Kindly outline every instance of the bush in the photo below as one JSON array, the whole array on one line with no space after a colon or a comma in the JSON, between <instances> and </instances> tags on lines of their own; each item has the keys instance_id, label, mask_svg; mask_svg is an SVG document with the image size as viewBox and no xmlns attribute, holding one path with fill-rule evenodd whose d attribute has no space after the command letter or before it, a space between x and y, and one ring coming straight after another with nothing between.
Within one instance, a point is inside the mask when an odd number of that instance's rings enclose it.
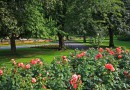
<instances>
[{"instance_id":1,"label":"bush","mask_svg":"<svg viewBox=\"0 0 130 90\"><path fill-rule=\"evenodd\" d=\"M107 48L105 49L102 48L96 49L91 48L85 52L75 50L75 52L70 54L69 56L65 56L54 58L53 62L49 65L46 64L39 59L31 60L30 63L26 64L20 63L16 63L15 60L12 60L12 65L13 65L11 69L3 68L0 69L0 90L32 90L32 89L36 90L41 89L62 90L107 90L105 89L114 90L127 90L130 86L130 53L126 50L120 47L114 49Z\"/></svg>"}]
</instances>

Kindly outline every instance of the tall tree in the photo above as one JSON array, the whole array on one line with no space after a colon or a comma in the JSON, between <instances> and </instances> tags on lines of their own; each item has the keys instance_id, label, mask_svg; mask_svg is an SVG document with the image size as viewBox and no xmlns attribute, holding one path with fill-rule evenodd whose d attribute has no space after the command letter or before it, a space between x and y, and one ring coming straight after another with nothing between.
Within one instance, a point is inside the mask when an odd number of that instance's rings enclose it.
<instances>
[{"instance_id":1,"label":"tall tree","mask_svg":"<svg viewBox=\"0 0 130 90\"><path fill-rule=\"evenodd\" d=\"M5 38L5 36L10 38L10 42L11 48L12 53L15 53L16 51L16 46L15 42L16 38L25 37L40 37L42 35L47 35L48 30L45 26L46 19L45 21L44 16L42 12L43 11L42 6L42 4L40 0L23 0L25 1L17 0L2 0L0 3L1 4L0 11L1 9L0 15L1 13L0 18L0 23L1 21L0 25L1 27L0 34L1 32L3 37L4 36Z\"/></svg>"},{"instance_id":2,"label":"tall tree","mask_svg":"<svg viewBox=\"0 0 130 90\"><path fill-rule=\"evenodd\" d=\"M53 19L51 20L54 20L56 23L57 30L56 30L59 40L59 50L64 49L65 48L64 43L64 36L66 33L65 27L66 21L67 17L66 19L68 9L70 6L72 2L73 1L67 0L45 0L43 1L44 5L43 5L46 15L46 17L49 18L49 17Z\"/></svg>"},{"instance_id":3,"label":"tall tree","mask_svg":"<svg viewBox=\"0 0 130 90\"><path fill-rule=\"evenodd\" d=\"M107 32L108 30L109 36L109 45L110 47L114 47L114 43L113 38L115 29L116 30L120 30L117 28L121 28L120 27L123 23L122 24L123 20L124 6L122 1L120 0L104 0L103 2L99 2L93 7L97 9L94 11L95 16L96 15L99 15L97 16L101 18L95 18L94 16L94 19L97 24L98 25L102 24L103 26L107 27L106 30Z\"/></svg>"}]
</instances>

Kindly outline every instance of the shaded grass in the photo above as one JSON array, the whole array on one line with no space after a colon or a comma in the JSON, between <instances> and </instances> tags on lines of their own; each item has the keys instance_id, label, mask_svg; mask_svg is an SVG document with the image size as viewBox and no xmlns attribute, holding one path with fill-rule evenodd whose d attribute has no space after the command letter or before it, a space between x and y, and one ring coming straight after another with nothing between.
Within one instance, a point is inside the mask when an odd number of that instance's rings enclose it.
<instances>
[{"instance_id":1,"label":"shaded grass","mask_svg":"<svg viewBox=\"0 0 130 90\"><path fill-rule=\"evenodd\" d=\"M130 50L130 41L121 41L115 38L114 41L115 47L119 47L120 46ZM105 39L103 43L100 45L104 46L108 46L109 44L109 40L107 39Z\"/></svg>"},{"instance_id":2,"label":"shaded grass","mask_svg":"<svg viewBox=\"0 0 130 90\"><path fill-rule=\"evenodd\" d=\"M58 57L64 55L68 55L74 50L63 50L59 51L56 49L51 49L37 48L28 48L24 49L17 49L17 51L16 55L12 55L10 51L11 50L0 50L0 66L9 66L10 68L11 64L10 60L12 59L15 59L17 63L18 62L22 62L26 63L30 62L31 59L40 58L46 62L46 63L50 64L54 57Z\"/></svg>"},{"instance_id":3,"label":"shaded grass","mask_svg":"<svg viewBox=\"0 0 130 90\"><path fill-rule=\"evenodd\" d=\"M121 41L115 38L114 37L114 41L115 47L116 47L120 46L130 50L130 41ZM95 47L95 46L89 43L89 39L88 38L86 43L83 43L83 40L79 39L74 41L81 43L82 43L89 47ZM108 47L109 45L109 39L107 37L104 41L103 39L103 43L99 46L104 47Z\"/></svg>"}]
</instances>

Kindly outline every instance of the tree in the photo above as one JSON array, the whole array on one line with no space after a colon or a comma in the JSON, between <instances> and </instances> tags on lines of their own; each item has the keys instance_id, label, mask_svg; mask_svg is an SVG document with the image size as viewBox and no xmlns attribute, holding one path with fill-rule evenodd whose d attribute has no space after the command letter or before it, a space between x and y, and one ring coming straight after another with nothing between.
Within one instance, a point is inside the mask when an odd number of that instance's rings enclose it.
<instances>
[{"instance_id":1,"label":"tree","mask_svg":"<svg viewBox=\"0 0 130 90\"><path fill-rule=\"evenodd\" d=\"M107 32L108 30L109 36L109 45L110 47L114 47L114 43L113 38L115 29L116 30L120 30L117 28L121 28L122 27L119 27L123 25L122 21L123 23L123 17L124 9L123 2L120 0L105 0L102 2L97 2L99 3L95 6L96 10L94 11L94 15L95 14L101 17L102 18L96 18L96 19L94 18L96 22L99 26L101 23L104 27L105 26Z\"/></svg>"},{"instance_id":2,"label":"tree","mask_svg":"<svg viewBox=\"0 0 130 90\"><path fill-rule=\"evenodd\" d=\"M71 5L73 1L67 0L44 0L43 3L44 3L43 6L45 11L46 17L47 18L52 18L52 21L53 19L56 23L55 27L58 28L56 30L59 40L59 50L64 49L65 48L64 43L64 37L67 33L66 32L65 26L66 22L66 19L69 19L67 18L66 17L68 13L67 13L69 8Z\"/></svg>"},{"instance_id":3,"label":"tree","mask_svg":"<svg viewBox=\"0 0 130 90\"><path fill-rule=\"evenodd\" d=\"M18 34L19 32L19 27L17 26L17 22L18 23L16 18L14 14L14 7L13 6L15 5L14 1L10 1L10 2L5 0L0 2L1 6L0 4L1 7L0 8L1 13L0 11L0 18L1 26L0 24L1 28L0 32L2 35L2 37L4 37L8 36L10 40L11 50L13 53L16 51L15 38Z\"/></svg>"},{"instance_id":4,"label":"tree","mask_svg":"<svg viewBox=\"0 0 130 90\"><path fill-rule=\"evenodd\" d=\"M1 28L0 33L1 33L3 37L8 37L10 38L10 42L12 54L16 52L16 48L15 39L25 37L29 37L27 38L34 37L41 37L43 35L47 35L49 31L45 26L46 19L45 21L44 16L42 12L43 11L42 6L42 4L40 0L39 1L35 0L27 0L23 1L19 0L3 0L0 2L1 6L0 11L1 9L0 15L1 13L0 19L1 25L0 23Z\"/></svg>"}]
</instances>

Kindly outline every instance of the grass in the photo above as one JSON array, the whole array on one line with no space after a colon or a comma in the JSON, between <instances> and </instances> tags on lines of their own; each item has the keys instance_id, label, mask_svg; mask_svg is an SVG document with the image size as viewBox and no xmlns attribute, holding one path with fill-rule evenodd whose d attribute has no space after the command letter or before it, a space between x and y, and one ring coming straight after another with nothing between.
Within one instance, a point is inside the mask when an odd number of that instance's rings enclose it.
<instances>
[{"instance_id":1,"label":"grass","mask_svg":"<svg viewBox=\"0 0 130 90\"><path fill-rule=\"evenodd\" d=\"M11 66L10 60L13 59L14 59L18 62L22 62L26 63L30 61L32 59L39 58L43 59L46 63L50 64L54 57L56 57L64 55L69 55L70 52L72 52L74 51L69 49L64 51L58 51L57 49L53 49L49 48L51 49L46 49L43 47L41 48L31 48L21 49L17 49L17 53L16 55L12 55L10 51L11 50L0 50L0 66ZM130 41L120 41L115 38L114 41L116 47L121 46L125 48L130 50ZM109 44L109 40L107 39L105 39L101 46L108 46ZM91 43L90 45L88 38L87 41L87 43L82 43L90 47L92 47ZM81 43L84 42L80 39L74 41Z\"/></svg>"},{"instance_id":2,"label":"grass","mask_svg":"<svg viewBox=\"0 0 130 90\"><path fill-rule=\"evenodd\" d=\"M0 50L0 66L9 66L10 68L11 64L10 60L12 59L15 59L17 63L18 62L22 62L26 63L30 62L31 59L39 58L43 59L46 63L50 64L54 57L58 57L64 55L68 55L74 50L65 50L59 51L56 49L51 49L37 48L28 48L24 49L17 49L17 53L16 55L12 55L10 51L11 50Z\"/></svg>"},{"instance_id":3,"label":"grass","mask_svg":"<svg viewBox=\"0 0 130 90\"><path fill-rule=\"evenodd\" d=\"M115 38L114 41L114 43L116 47L120 46L130 50L130 41L121 41ZM106 38L102 44L102 46L108 46L109 44L109 40L107 39Z\"/></svg>"},{"instance_id":4,"label":"grass","mask_svg":"<svg viewBox=\"0 0 130 90\"><path fill-rule=\"evenodd\" d=\"M115 38L114 37L114 41L115 47L116 47L120 46L130 50L130 41L122 41L118 40ZM92 44L89 43L89 39L88 38L86 43L83 43L83 40L81 39L79 39L74 41L81 43L82 43L86 45L90 47L92 47ZM109 40L110 39L106 38L101 45L101 47L108 47L109 45Z\"/></svg>"}]
</instances>

